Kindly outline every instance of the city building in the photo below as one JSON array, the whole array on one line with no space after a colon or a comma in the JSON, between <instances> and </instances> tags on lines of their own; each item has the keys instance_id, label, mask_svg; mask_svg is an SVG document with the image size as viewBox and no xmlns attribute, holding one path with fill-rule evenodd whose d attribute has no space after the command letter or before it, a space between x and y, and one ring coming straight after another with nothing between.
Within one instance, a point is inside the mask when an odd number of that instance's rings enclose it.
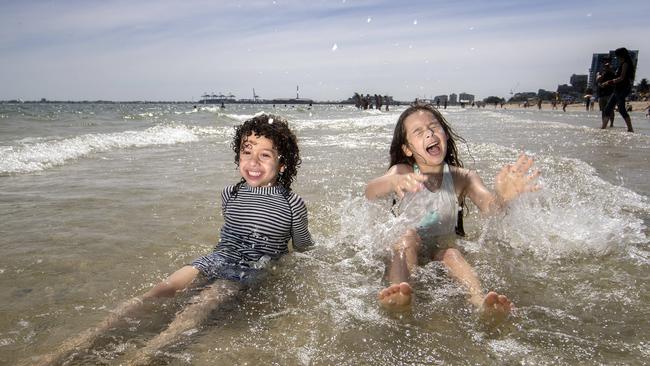
<instances>
[{"instance_id":1,"label":"city building","mask_svg":"<svg viewBox=\"0 0 650 366\"><path fill-rule=\"evenodd\" d=\"M449 95L449 103L453 105L457 103L458 102L458 98L457 94L453 93Z\"/></svg>"},{"instance_id":2,"label":"city building","mask_svg":"<svg viewBox=\"0 0 650 366\"><path fill-rule=\"evenodd\" d=\"M572 85L576 92L581 93L585 92L588 82L588 75L581 75L573 74L570 79L570 84Z\"/></svg>"},{"instance_id":3,"label":"city building","mask_svg":"<svg viewBox=\"0 0 650 366\"><path fill-rule=\"evenodd\" d=\"M475 96L471 94L465 93L464 92L459 94L459 103L463 103L470 104L474 102Z\"/></svg>"}]
</instances>

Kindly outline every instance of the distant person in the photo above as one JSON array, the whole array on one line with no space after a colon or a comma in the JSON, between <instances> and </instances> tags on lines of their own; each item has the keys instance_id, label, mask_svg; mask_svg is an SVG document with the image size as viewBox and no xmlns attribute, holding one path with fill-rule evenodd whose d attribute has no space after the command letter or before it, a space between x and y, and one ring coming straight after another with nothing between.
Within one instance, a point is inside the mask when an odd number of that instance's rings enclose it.
<instances>
[{"instance_id":1,"label":"distant person","mask_svg":"<svg viewBox=\"0 0 650 366\"><path fill-rule=\"evenodd\" d=\"M220 107L221 109L225 109L226 108L224 102L222 102Z\"/></svg>"},{"instance_id":2,"label":"distant person","mask_svg":"<svg viewBox=\"0 0 650 366\"><path fill-rule=\"evenodd\" d=\"M592 96L589 94L588 94L584 96L586 111L588 112L590 110L591 98Z\"/></svg>"},{"instance_id":3,"label":"distant person","mask_svg":"<svg viewBox=\"0 0 650 366\"><path fill-rule=\"evenodd\" d=\"M542 100L540 97L537 102L538 110L541 110L542 108Z\"/></svg>"},{"instance_id":4,"label":"distant person","mask_svg":"<svg viewBox=\"0 0 650 366\"><path fill-rule=\"evenodd\" d=\"M614 90L614 85L608 85L604 86L603 84L608 81L615 79L616 77L612 69L609 61L605 61L603 65L602 70L597 74L598 92L598 99L599 109L602 113L605 109L610 97ZM613 127L614 120L615 114L614 110L612 109L610 114L607 116L609 121L610 127Z\"/></svg>"},{"instance_id":5,"label":"distant person","mask_svg":"<svg viewBox=\"0 0 650 366\"><path fill-rule=\"evenodd\" d=\"M627 112L626 104L626 98L631 90L635 76L635 66L627 49L622 47L615 50L615 54L619 62L619 66L616 72L616 78L603 83L603 86L614 85L614 91L608 101L602 114L602 124L601 129L605 129L609 120L609 116L613 111L615 106L618 106L618 110L626 123L628 132L634 132L630 116Z\"/></svg>"},{"instance_id":6,"label":"distant person","mask_svg":"<svg viewBox=\"0 0 650 366\"><path fill-rule=\"evenodd\" d=\"M389 111L389 108L390 100L387 94L385 97L384 95L385 106L385 110L388 111Z\"/></svg>"},{"instance_id":7,"label":"distant person","mask_svg":"<svg viewBox=\"0 0 650 366\"><path fill-rule=\"evenodd\" d=\"M439 110L440 104L440 99L438 98L436 98L436 108L438 108Z\"/></svg>"},{"instance_id":8,"label":"distant person","mask_svg":"<svg viewBox=\"0 0 650 366\"><path fill-rule=\"evenodd\" d=\"M562 108L563 112L566 112L566 109L568 105L568 101L566 100L565 99L562 103Z\"/></svg>"},{"instance_id":9,"label":"distant person","mask_svg":"<svg viewBox=\"0 0 650 366\"><path fill-rule=\"evenodd\" d=\"M355 92L353 96L353 100L356 108L358 109L362 109L362 97L359 93Z\"/></svg>"},{"instance_id":10,"label":"distant person","mask_svg":"<svg viewBox=\"0 0 650 366\"><path fill-rule=\"evenodd\" d=\"M445 100L443 105L444 109L446 109L448 104L447 100Z\"/></svg>"}]
</instances>

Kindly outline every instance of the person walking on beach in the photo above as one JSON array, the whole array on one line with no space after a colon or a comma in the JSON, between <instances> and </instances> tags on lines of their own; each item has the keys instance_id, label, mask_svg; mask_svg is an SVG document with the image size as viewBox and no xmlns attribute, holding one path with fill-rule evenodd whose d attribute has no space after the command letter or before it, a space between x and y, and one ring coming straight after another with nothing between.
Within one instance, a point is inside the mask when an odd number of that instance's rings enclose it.
<instances>
[{"instance_id":1,"label":"person walking on beach","mask_svg":"<svg viewBox=\"0 0 650 366\"><path fill-rule=\"evenodd\" d=\"M233 298L243 289L263 278L269 263L288 253L288 241L292 241L293 249L303 252L314 244L308 228L307 210L302 199L290 189L301 161L296 138L285 120L272 115L258 115L238 126L231 144L241 178L239 183L226 187L221 194L224 223L222 227L219 242L212 253L198 258L190 265L186 265L144 294L124 303L99 325L66 342L55 353L39 358L39 364L47 365L60 363L73 352L90 346L95 339L157 298L176 296L190 286L202 289L174 319L167 329L152 339L130 359L128 364L148 364L157 351L196 328L220 305Z\"/></svg>"},{"instance_id":2,"label":"person walking on beach","mask_svg":"<svg viewBox=\"0 0 650 366\"><path fill-rule=\"evenodd\" d=\"M602 113L605 109L610 97L614 90L614 86L610 84L604 86L604 83L609 81L615 79L615 75L611 68L609 60L606 60L603 64L602 69L597 75L598 90L597 88L598 97L599 109ZM616 114L612 108L610 115L608 116L610 127L613 127L614 119Z\"/></svg>"},{"instance_id":3,"label":"person walking on beach","mask_svg":"<svg viewBox=\"0 0 650 366\"><path fill-rule=\"evenodd\" d=\"M609 118L609 115L614 112L614 107L617 106L619 112L626 123L628 132L634 132L630 117L627 111L626 104L626 98L631 90L635 76L635 66L627 49L622 47L615 50L615 54L619 62L619 66L617 69L614 79L602 83L603 87L613 85L614 90L607 103L602 113L602 124L601 129L606 129Z\"/></svg>"},{"instance_id":4,"label":"person walking on beach","mask_svg":"<svg viewBox=\"0 0 650 366\"><path fill-rule=\"evenodd\" d=\"M476 309L482 317L499 321L504 318L513 310L513 303L504 295L492 291L484 293L477 275L453 243L453 234L463 235L461 208L466 197L476 204L484 214L493 214L500 211L521 194L539 189L533 182L539 175L538 171L528 174L534 160L522 154L515 164L504 166L496 177L495 193L489 192L476 172L464 168L457 151L456 139L463 141L451 128L440 112L430 104L414 104L401 114L396 125L390 148L390 167L385 174L368 182L365 191L366 198L372 200L395 195L399 200L393 208L399 210L402 215L416 214L415 222L420 222L412 227L407 227L398 241L390 245L391 258L387 270L388 286L378 293L378 302L387 309L397 311L408 309L412 303L413 291L410 282L410 275L418 264L420 256L425 252L429 259L441 261L452 277L465 287L469 296L468 300Z\"/></svg>"}]
</instances>

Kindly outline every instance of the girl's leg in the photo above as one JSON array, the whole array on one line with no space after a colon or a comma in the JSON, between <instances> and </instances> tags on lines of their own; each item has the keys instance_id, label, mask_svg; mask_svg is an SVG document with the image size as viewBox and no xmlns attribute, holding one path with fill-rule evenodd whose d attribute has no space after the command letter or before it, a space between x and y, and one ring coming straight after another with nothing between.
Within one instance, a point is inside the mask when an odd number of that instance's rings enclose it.
<instances>
[{"instance_id":1,"label":"girl's leg","mask_svg":"<svg viewBox=\"0 0 650 366\"><path fill-rule=\"evenodd\" d=\"M617 104L619 112L623 118L627 126L628 133L629 132L634 132L631 121L631 118L628 113L627 110L625 103L626 95L627 97L628 92L616 92L615 90L614 94L617 98Z\"/></svg>"},{"instance_id":2,"label":"girl's leg","mask_svg":"<svg viewBox=\"0 0 650 366\"><path fill-rule=\"evenodd\" d=\"M475 306L482 316L494 319L499 319L503 318L509 314L513 307L512 303L506 296L497 294L496 292L490 292L484 296L478 277L471 266L467 263L460 251L454 248L443 249L437 250L434 256L434 260L441 261L448 270L450 275L467 289L469 296L469 302Z\"/></svg>"},{"instance_id":3,"label":"girl's leg","mask_svg":"<svg viewBox=\"0 0 650 366\"><path fill-rule=\"evenodd\" d=\"M180 312L166 330L148 342L146 346L136 352L135 356L129 359L128 364L136 365L143 364L148 364L150 360L158 351L176 340L183 334L198 327L209 315L212 311L225 302L235 297L242 287L239 283L225 280L219 280L209 286L193 299L192 304L186 306L184 310Z\"/></svg>"},{"instance_id":4,"label":"girl's leg","mask_svg":"<svg viewBox=\"0 0 650 366\"><path fill-rule=\"evenodd\" d=\"M411 287L408 283L410 274L417 265L418 253L421 244L421 240L414 229L410 229L392 246L391 261L387 269L387 275L390 285L378 293L378 300L382 305L390 310L403 310L410 305L412 296L412 291Z\"/></svg>"},{"instance_id":5,"label":"girl's leg","mask_svg":"<svg viewBox=\"0 0 650 366\"><path fill-rule=\"evenodd\" d=\"M198 275L198 270L190 266L185 266L172 274L165 280L143 295L131 299L121 304L116 308L103 320L95 327L87 330L61 344L53 353L43 356L39 361L38 365L47 365L58 364L63 359L73 353L74 351L89 348L96 339L103 334L114 327L126 317L140 310L145 302L154 298L174 296L176 292L186 288Z\"/></svg>"}]
</instances>

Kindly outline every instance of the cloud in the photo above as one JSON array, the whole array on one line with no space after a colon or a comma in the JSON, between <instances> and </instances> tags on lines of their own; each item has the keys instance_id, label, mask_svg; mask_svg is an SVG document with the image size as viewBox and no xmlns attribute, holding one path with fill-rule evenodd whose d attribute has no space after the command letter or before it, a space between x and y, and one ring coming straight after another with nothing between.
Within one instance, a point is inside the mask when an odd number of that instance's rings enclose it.
<instances>
[{"instance_id":1,"label":"cloud","mask_svg":"<svg viewBox=\"0 0 650 366\"><path fill-rule=\"evenodd\" d=\"M116 99L188 100L206 91L231 92L245 98L253 87L266 98L292 96L298 83L301 87L301 95L317 99L344 99L354 92L385 93L404 99L464 91L482 96L495 95L505 96L516 83L522 90L553 89L575 73L587 73L592 53L608 51L622 45L641 51L637 75L643 78L649 67L642 54L648 48L646 15L650 6L637 0L623 7L603 2L539 2L523 4L517 1L473 2L458 4L450 2L408 1L403 2L375 1L308 2L298 1L246 1L216 2L207 1L167 1L44 2L32 1L3 4L0 13L0 84L8 86L0 90L0 99Z\"/></svg>"}]
</instances>

